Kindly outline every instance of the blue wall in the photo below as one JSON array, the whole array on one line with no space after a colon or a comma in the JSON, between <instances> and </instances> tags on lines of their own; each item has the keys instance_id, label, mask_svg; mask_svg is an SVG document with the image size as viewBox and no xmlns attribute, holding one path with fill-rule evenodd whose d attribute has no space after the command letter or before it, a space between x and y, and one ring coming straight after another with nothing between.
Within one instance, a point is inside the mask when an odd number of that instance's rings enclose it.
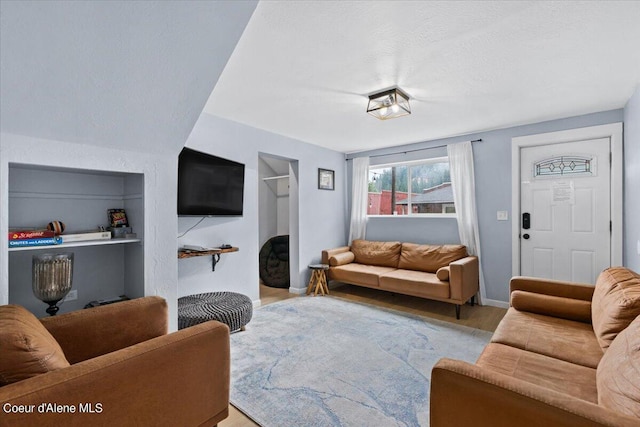
<instances>
[{"instance_id":1,"label":"blue wall","mask_svg":"<svg viewBox=\"0 0 640 427\"><path fill-rule=\"evenodd\" d=\"M624 229L624 265L640 273L640 225L639 221L640 217L640 85L624 109L624 158L625 168L624 175L625 179L624 200L625 204Z\"/></svg>"},{"instance_id":2,"label":"blue wall","mask_svg":"<svg viewBox=\"0 0 640 427\"><path fill-rule=\"evenodd\" d=\"M442 149L427 150L429 148L446 144L471 140L483 139L473 145L475 165L476 194L482 259L487 296L489 300L507 302L509 297L508 282L512 275L511 198L511 141L513 137L557 131L599 125L623 121L623 110L619 109L563 119L484 132L385 149L349 154L347 158L400 152L404 150L426 149L422 153L424 157L435 157L441 155ZM459 242L456 219L410 218L377 218L370 221L367 228L367 239L407 240L419 243L434 243ZM509 221L496 221L496 212L502 210L509 212ZM395 155L383 158L388 161L400 161L403 157ZM348 171L352 162L348 161ZM350 182L348 188L350 193Z\"/></svg>"},{"instance_id":3,"label":"blue wall","mask_svg":"<svg viewBox=\"0 0 640 427\"><path fill-rule=\"evenodd\" d=\"M188 147L245 164L244 216L232 218L207 218L199 225L178 240L178 245L191 244L205 246L216 246L226 242L240 248L239 252L222 255L215 272L211 272L211 257L180 259L178 267L178 296L204 292L228 290L245 294L255 301L259 298L258 254L260 249L259 234L259 153L297 160L297 177L290 180L291 190L290 202L295 203L294 191L299 197L297 216L298 227L294 227L295 215L291 218L291 227L298 231L298 244L291 242L291 251L297 253L299 261L297 283L291 283L298 290L305 289L308 279L307 264L320 262L321 250L343 245L346 233L345 214L345 161L344 154L206 114L200 116L187 142ZM335 191L319 190L317 183L318 168L335 170ZM178 218L178 235L182 234L201 218Z\"/></svg>"}]
</instances>

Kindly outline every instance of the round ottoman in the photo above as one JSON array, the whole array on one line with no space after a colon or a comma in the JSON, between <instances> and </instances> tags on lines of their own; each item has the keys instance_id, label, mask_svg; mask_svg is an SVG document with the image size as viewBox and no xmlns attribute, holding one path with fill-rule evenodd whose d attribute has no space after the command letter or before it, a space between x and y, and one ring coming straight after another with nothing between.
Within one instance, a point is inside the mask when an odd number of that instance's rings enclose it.
<instances>
[{"instance_id":1,"label":"round ottoman","mask_svg":"<svg viewBox=\"0 0 640 427\"><path fill-rule=\"evenodd\" d=\"M244 330L245 325L252 319L253 307L251 299L245 295L233 292L213 292L193 295L182 297L178 299L178 327L181 329L211 320L216 320L228 325L231 331Z\"/></svg>"}]
</instances>

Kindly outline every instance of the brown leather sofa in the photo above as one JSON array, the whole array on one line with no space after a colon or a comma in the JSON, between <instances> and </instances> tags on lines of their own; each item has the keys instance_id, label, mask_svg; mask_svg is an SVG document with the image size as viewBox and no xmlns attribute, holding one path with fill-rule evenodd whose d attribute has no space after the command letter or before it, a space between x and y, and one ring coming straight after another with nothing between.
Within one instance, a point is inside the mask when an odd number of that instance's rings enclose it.
<instances>
[{"instance_id":1,"label":"brown leather sofa","mask_svg":"<svg viewBox=\"0 0 640 427\"><path fill-rule=\"evenodd\" d=\"M167 334L167 305L164 299L157 297L145 297L115 304L39 319L23 308L15 305L0 306L0 426L213 426L228 416L230 373L229 329L226 325L213 321Z\"/></svg>"},{"instance_id":2,"label":"brown leather sofa","mask_svg":"<svg viewBox=\"0 0 640 427\"><path fill-rule=\"evenodd\" d=\"M510 307L491 340L475 364L448 359L441 359L432 370L430 406L431 427L454 426L498 427L579 426L640 426L640 275L621 266L603 271L594 286L590 285L522 277L514 277L510 283Z\"/></svg>"},{"instance_id":3,"label":"brown leather sofa","mask_svg":"<svg viewBox=\"0 0 640 427\"><path fill-rule=\"evenodd\" d=\"M322 251L322 263L330 266L328 274L330 279L345 283L456 304L456 318L460 319L460 306L470 299L472 305L479 288L479 270L477 257L468 255L465 245L420 245L413 243L385 242L354 240L351 245Z\"/></svg>"}]
</instances>

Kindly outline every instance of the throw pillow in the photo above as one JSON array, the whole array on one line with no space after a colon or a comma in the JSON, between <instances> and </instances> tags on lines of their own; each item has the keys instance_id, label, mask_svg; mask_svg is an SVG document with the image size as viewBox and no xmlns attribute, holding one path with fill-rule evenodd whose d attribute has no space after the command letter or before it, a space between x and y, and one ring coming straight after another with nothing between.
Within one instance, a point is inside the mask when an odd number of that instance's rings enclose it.
<instances>
[{"instance_id":1,"label":"throw pillow","mask_svg":"<svg viewBox=\"0 0 640 427\"><path fill-rule=\"evenodd\" d=\"M592 321L595 334L602 349L606 350L619 333L627 327L640 313L640 275L624 267L613 267L602 271L597 280L592 301Z\"/></svg>"},{"instance_id":2,"label":"throw pillow","mask_svg":"<svg viewBox=\"0 0 640 427\"><path fill-rule=\"evenodd\" d=\"M640 389L637 384L638 374L640 370L640 315L613 340L597 367L596 378L598 397L598 404L617 412L636 417L640 417Z\"/></svg>"},{"instance_id":3,"label":"throw pillow","mask_svg":"<svg viewBox=\"0 0 640 427\"><path fill-rule=\"evenodd\" d=\"M59 344L35 316L24 308L16 305L0 306L0 348L2 352L0 359L0 386L23 380L43 373L70 366Z\"/></svg>"}]
</instances>

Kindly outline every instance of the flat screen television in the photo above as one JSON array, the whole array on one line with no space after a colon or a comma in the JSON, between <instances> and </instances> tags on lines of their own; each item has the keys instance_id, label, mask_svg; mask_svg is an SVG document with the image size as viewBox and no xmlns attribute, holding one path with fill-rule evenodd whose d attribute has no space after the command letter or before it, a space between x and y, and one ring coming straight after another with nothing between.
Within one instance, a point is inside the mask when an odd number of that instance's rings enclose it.
<instances>
[{"instance_id":1,"label":"flat screen television","mask_svg":"<svg viewBox=\"0 0 640 427\"><path fill-rule=\"evenodd\" d=\"M178 204L177 208L179 216L243 216L243 208L244 176L245 165L240 163L190 149L185 147L179 155L178 172Z\"/></svg>"}]
</instances>

